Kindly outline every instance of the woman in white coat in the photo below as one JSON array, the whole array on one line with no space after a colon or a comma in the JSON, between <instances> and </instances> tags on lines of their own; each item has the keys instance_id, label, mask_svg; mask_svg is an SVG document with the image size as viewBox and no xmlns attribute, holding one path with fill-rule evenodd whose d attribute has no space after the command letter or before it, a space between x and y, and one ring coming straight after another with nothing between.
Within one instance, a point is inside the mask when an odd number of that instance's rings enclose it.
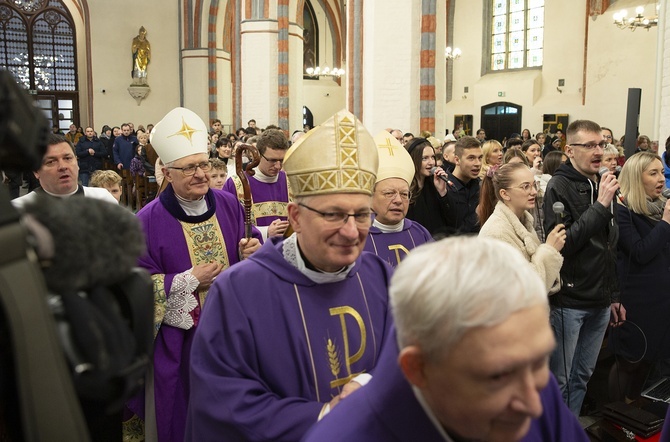
<instances>
[{"instance_id":1,"label":"woman in white coat","mask_svg":"<svg viewBox=\"0 0 670 442\"><path fill-rule=\"evenodd\" d=\"M484 179L480 193L480 222L482 226L479 235L501 240L517 248L530 263L544 281L548 294L556 293L560 287L560 274L563 258L560 253L565 243L566 234L564 225L559 224L549 233L545 244L541 243L534 229L533 217L530 213L536 203L537 185L533 172L523 163L510 163L497 169L492 168Z\"/></svg>"}]
</instances>

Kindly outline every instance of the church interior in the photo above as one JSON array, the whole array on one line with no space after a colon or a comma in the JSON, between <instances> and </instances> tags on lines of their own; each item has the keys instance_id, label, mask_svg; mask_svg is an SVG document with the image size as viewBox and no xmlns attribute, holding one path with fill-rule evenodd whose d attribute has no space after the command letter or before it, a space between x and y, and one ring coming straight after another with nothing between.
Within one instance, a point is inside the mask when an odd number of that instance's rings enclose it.
<instances>
[{"instance_id":1,"label":"church interior","mask_svg":"<svg viewBox=\"0 0 670 442\"><path fill-rule=\"evenodd\" d=\"M319 126L342 108L354 114L372 135L389 128L417 135L426 131L441 140L460 127L472 137L483 127L488 137L502 141L527 129L531 134L564 132L571 121L588 119L610 129L615 140L628 133L627 123L634 120L638 132L663 147L670 136L670 22L666 16L670 0L142 0L0 0L0 68L9 70L53 126L64 133L73 125L97 131L131 122L137 127L157 124L169 110L180 106L195 112L206 124L220 119L224 133L233 133L253 119L257 127L277 126L289 136L295 131ZM590 408L601 408L606 400L610 355L604 352L591 384ZM639 105L631 101L631 90L640 92Z\"/></svg>"},{"instance_id":2,"label":"church interior","mask_svg":"<svg viewBox=\"0 0 670 442\"><path fill-rule=\"evenodd\" d=\"M25 1L3 0L0 4L3 63L32 95L51 121L65 131L71 122L78 126L115 126L127 121L144 125L157 122L168 110L178 105L194 110L206 121L219 118L227 131L246 126L249 119L256 119L259 128L274 124L291 133L305 124L318 125L342 107L357 115L372 134L387 127L414 133L426 130L442 138L462 120L469 135L481 127L501 139L526 128L533 134L546 129L553 133L557 125L586 117L612 129L617 139L625 132L628 88L642 89L638 131L657 141L670 135L664 86L666 29L664 1L626 0L505 1L423 0L206 0L160 1L38 0ZM141 26L152 48L142 87L134 87L132 43ZM627 11L626 24L637 14L653 21L650 26L622 26L614 24L614 14Z\"/></svg>"}]
</instances>

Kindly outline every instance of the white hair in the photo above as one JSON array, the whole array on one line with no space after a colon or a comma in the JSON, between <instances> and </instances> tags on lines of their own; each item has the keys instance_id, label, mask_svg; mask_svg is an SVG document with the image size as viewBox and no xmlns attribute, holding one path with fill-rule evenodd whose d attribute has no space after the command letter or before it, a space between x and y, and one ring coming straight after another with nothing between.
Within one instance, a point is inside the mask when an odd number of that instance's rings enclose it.
<instances>
[{"instance_id":1,"label":"white hair","mask_svg":"<svg viewBox=\"0 0 670 442\"><path fill-rule=\"evenodd\" d=\"M544 305L548 308L547 294L543 282L520 252L513 247L498 240L476 237L453 237L416 247L398 267L391 281L390 300L397 330L398 342L401 349L409 345L418 345L428 357L442 357L471 328L497 325L519 310L537 305Z\"/></svg>"},{"instance_id":2,"label":"white hair","mask_svg":"<svg viewBox=\"0 0 670 442\"><path fill-rule=\"evenodd\" d=\"M612 144L608 144L606 148L604 150L603 155L613 155L616 157L620 156L619 155L619 152L617 148Z\"/></svg>"}]
</instances>

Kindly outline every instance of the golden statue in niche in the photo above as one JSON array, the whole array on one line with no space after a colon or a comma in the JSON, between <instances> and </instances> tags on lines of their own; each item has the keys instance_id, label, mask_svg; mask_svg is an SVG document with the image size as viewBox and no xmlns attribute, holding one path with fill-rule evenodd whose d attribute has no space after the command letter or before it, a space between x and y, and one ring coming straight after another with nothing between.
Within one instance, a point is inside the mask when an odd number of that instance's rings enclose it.
<instances>
[{"instance_id":1,"label":"golden statue in niche","mask_svg":"<svg viewBox=\"0 0 670 442\"><path fill-rule=\"evenodd\" d=\"M151 47L149 42L146 38L147 30L143 27L140 27L138 35L133 39L132 44L133 69L132 70L133 85L147 85L147 70L151 57Z\"/></svg>"}]
</instances>

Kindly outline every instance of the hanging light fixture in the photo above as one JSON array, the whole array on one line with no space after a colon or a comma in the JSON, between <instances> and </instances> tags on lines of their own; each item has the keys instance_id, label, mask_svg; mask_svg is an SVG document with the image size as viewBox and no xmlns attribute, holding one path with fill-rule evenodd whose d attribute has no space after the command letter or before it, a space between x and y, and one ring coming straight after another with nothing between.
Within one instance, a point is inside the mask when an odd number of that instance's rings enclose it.
<instances>
[{"instance_id":1,"label":"hanging light fixture","mask_svg":"<svg viewBox=\"0 0 670 442\"><path fill-rule=\"evenodd\" d=\"M656 6L656 15L648 17L643 15L644 13L644 6L639 6L636 8L634 17L627 17L628 12L625 9L618 12L613 15L614 25L621 29L629 29L634 32L638 28L643 28L648 30L652 27L658 25L658 13L660 6L658 3Z\"/></svg>"},{"instance_id":2,"label":"hanging light fixture","mask_svg":"<svg viewBox=\"0 0 670 442\"><path fill-rule=\"evenodd\" d=\"M460 58L460 57L462 53L460 49L458 48L454 48L453 51L451 47L446 47L445 50L445 58L448 60L452 60Z\"/></svg>"},{"instance_id":3,"label":"hanging light fixture","mask_svg":"<svg viewBox=\"0 0 670 442\"><path fill-rule=\"evenodd\" d=\"M321 68L318 66L314 68L308 67L305 71L306 75L312 77L316 78L321 77L328 77L338 78L342 77L345 73L345 69L335 67L331 70L328 66Z\"/></svg>"}]
</instances>

